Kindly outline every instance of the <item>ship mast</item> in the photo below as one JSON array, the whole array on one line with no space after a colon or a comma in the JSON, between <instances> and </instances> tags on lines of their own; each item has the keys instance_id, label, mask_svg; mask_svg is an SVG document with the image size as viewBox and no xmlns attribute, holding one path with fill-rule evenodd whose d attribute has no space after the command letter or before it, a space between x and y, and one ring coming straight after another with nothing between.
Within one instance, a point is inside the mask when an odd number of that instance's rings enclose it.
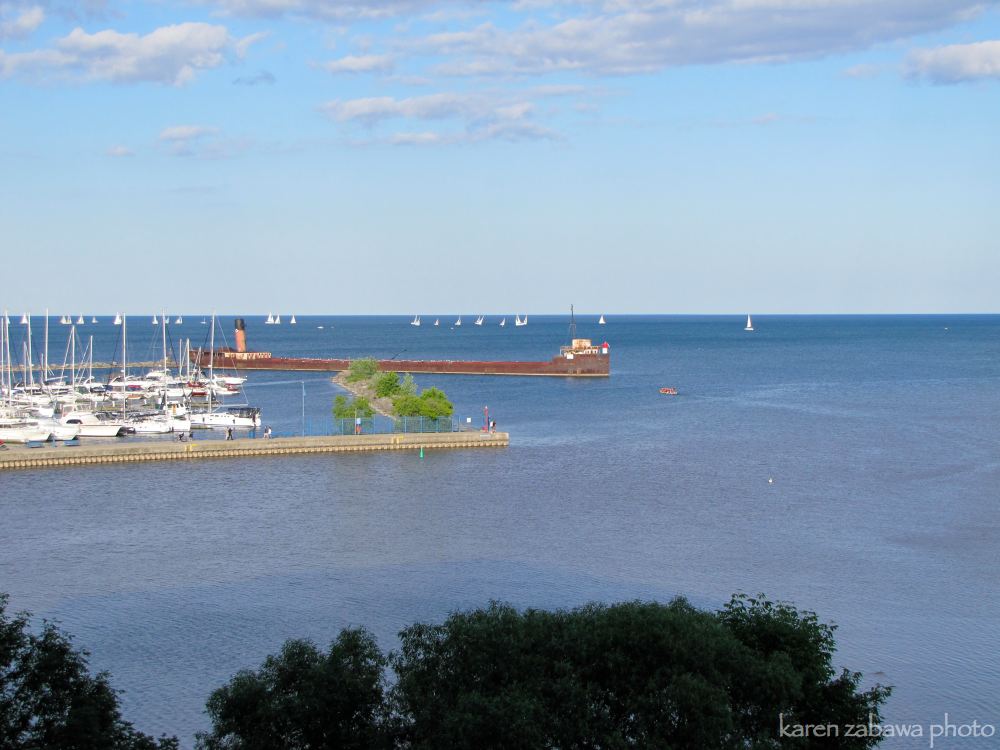
<instances>
[{"instance_id":1,"label":"ship mast","mask_svg":"<svg viewBox=\"0 0 1000 750\"><path fill-rule=\"evenodd\" d=\"M576 337L576 329L574 308L571 303L571 320L569 328L570 338L570 343L572 346L572 342Z\"/></svg>"}]
</instances>

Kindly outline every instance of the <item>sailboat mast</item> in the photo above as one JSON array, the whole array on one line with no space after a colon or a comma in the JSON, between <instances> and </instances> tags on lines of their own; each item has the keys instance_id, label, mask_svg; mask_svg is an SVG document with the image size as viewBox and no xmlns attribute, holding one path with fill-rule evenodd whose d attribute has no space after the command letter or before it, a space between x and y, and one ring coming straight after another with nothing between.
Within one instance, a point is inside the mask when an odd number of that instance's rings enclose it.
<instances>
[{"instance_id":1,"label":"sailboat mast","mask_svg":"<svg viewBox=\"0 0 1000 750\"><path fill-rule=\"evenodd\" d=\"M571 304L571 321L569 329L570 335L570 342L572 345L572 340L576 338L576 329L574 308Z\"/></svg>"},{"instance_id":2,"label":"sailboat mast","mask_svg":"<svg viewBox=\"0 0 1000 750\"><path fill-rule=\"evenodd\" d=\"M41 379L43 383L48 376L49 368L49 309L46 307L45 314L44 339L44 350L43 355Z\"/></svg>"},{"instance_id":3,"label":"sailboat mast","mask_svg":"<svg viewBox=\"0 0 1000 750\"><path fill-rule=\"evenodd\" d=\"M122 363L122 397L123 405L122 412L123 420L127 418L127 393L126 388L127 366L126 337L126 316L122 314L122 330L123 334L122 339L123 365Z\"/></svg>"},{"instance_id":4,"label":"sailboat mast","mask_svg":"<svg viewBox=\"0 0 1000 750\"><path fill-rule=\"evenodd\" d=\"M27 338L27 352L26 356L27 380L29 386L33 387L34 383L33 376L32 340L31 329L31 319L29 315L28 319Z\"/></svg>"},{"instance_id":5,"label":"sailboat mast","mask_svg":"<svg viewBox=\"0 0 1000 750\"><path fill-rule=\"evenodd\" d=\"M163 353L163 365L164 375L166 378L167 368L167 361L166 338L166 322L165 311L161 316L161 329Z\"/></svg>"},{"instance_id":6,"label":"sailboat mast","mask_svg":"<svg viewBox=\"0 0 1000 750\"><path fill-rule=\"evenodd\" d=\"M75 357L75 341L76 337L75 332L75 325L71 327L71 389L75 398L76 390L76 380Z\"/></svg>"},{"instance_id":7,"label":"sailboat mast","mask_svg":"<svg viewBox=\"0 0 1000 750\"><path fill-rule=\"evenodd\" d=\"M212 318L212 323L210 337L210 342L209 375L209 380L214 382L214 347L215 325L215 314L213 311Z\"/></svg>"}]
</instances>

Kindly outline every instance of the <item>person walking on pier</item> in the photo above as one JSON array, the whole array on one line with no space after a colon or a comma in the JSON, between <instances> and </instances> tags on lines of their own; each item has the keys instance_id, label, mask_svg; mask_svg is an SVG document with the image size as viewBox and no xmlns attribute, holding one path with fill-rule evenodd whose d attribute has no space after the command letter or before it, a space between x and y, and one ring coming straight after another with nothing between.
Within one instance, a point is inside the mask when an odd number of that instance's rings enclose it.
<instances>
[{"instance_id":1,"label":"person walking on pier","mask_svg":"<svg viewBox=\"0 0 1000 750\"><path fill-rule=\"evenodd\" d=\"M228 427L226 431L226 440L231 442L234 438L233 437L233 429L232 427Z\"/></svg>"}]
</instances>

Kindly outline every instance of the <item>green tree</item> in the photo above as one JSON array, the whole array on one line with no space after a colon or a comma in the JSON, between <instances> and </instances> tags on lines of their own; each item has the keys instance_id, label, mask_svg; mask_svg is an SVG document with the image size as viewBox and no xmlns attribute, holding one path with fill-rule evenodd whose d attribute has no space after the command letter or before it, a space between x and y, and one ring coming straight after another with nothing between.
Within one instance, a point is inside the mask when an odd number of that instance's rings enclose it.
<instances>
[{"instance_id":1,"label":"green tree","mask_svg":"<svg viewBox=\"0 0 1000 750\"><path fill-rule=\"evenodd\" d=\"M417 387L412 374L406 373L399 387L399 392L404 394L413 395L417 394Z\"/></svg>"},{"instance_id":2,"label":"green tree","mask_svg":"<svg viewBox=\"0 0 1000 750\"><path fill-rule=\"evenodd\" d=\"M373 379L375 395L380 398L392 396L400 390L400 381L398 373L394 372L385 372L376 375Z\"/></svg>"},{"instance_id":3,"label":"green tree","mask_svg":"<svg viewBox=\"0 0 1000 750\"><path fill-rule=\"evenodd\" d=\"M374 416L375 411L368 399L362 396L357 396L349 401L345 395L339 395L334 398L333 413L335 419L353 419L357 417L370 418Z\"/></svg>"},{"instance_id":4,"label":"green tree","mask_svg":"<svg viewBox=\"0 0 1000 750\"><path fill-rule=\"evenodd\" d=\"M207 702L207 711L212 723L212 731L197 735L200 750L345 750L390 747L384 708L384 672L386 660L373 637L363 629L344 629L325 654L308 640L287 641L278 656L268 656L258 671L244 670L235 675L229 683L213 692Z\"/></svg>"},{"instance_id":5,"label":"green tree","mask_svg":"<svg viewBox=\"0 0 1000 750\"><path fill-rule=\"evenodd\" d=\"M453 406L442 390L435 388L430 388L417 395L402 393L393 398L393 409L396 415L402 417L414 417L418 416L433 419L452 416Z\"/></svg>"},{"instance_id":6,"label":"green tree","mask_svg":"<svg viewBox=\"0 0 1000 750\"><path fill-rule=\"evenodd\" d=\"M610 606L592 605L568 612L518 611L503 605L452 615L441 625L416 624L401 632L401 649L391 659L398 678L392 696L409 747L506 747L707 748L723 750L753 748L869 748L878 744L878 738L839 739L833 746L822 740L797 740L779 736L779 718L820 723L867 723L869 713L878 721L880 707L889 693L885 687L858 693L856 677L834 677L830 667L832 647L828 629L808 614L781 605L778 619L756 604L740 614L738 604L717 613L701 611L679 598L668 605L635 602Z\"/></svg>"},{"instance_id":7,"label":"green tree","mask_svg":"<svg viewBox=\"0 0 1000 750\"><path fill-rule=\"evenodd\" d=\"M158 740L137 731L121 717L117 692L110 686L108 674L102 672L92 676L87 670L89 653L74 648L69 638L50 622L44 621L39 634L31 632L27 612L11 617L6 614L7 594L0 594L0 750L84 750L89 748L115 750L175 750L179 747L176 737L162 737Z\"/></svg>"},{"instance_id":8,"label":"green tree","mask_svg":"<svg viewBox=\"0 0 1000 750\"><path fill-rule=\"evenodd\" d=\"M360 359L352 360L349 366L347 377L347 382L354 382L371 379L375 375L378 370L378 362L373 358L362 358Z\"/></svg>"}]
</instances>

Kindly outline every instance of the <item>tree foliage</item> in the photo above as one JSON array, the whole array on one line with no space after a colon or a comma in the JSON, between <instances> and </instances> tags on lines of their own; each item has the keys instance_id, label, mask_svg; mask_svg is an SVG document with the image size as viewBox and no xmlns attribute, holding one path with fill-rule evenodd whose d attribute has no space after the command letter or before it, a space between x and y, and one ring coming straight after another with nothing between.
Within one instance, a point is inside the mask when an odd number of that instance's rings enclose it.
<instances>
[{"instance_id":1,"label":"tree foliage","mask_svg":"<svg viewBox=\"0 0 1000 750\"><path fill-rule=\"evenodd\" d=\"M437 388L430 388L425 390L418 395L405 393L398 394L393 400L393 409L396 415L402 417L412 417L416 416L432 418L450 417L453 413L453 406L443 391Z\"/></svg>"},{"instance_id":2,"label":"tree foliage","mask_svg":"<svg viewBox=\"0 0 1000 750\"><path fill-rule=\"evenodd\" d=\"M357 396L349 401L345 395L339 395L334 398L333 413L335 419L353 419L357 417L370 418L374 415L375 411L368 399L362 396Z\"/></svg>"},{"instance_id":3,"label":"tree foliage","mask_svg":"<svg viewBox=\"0 0 1000 750\"><path fill-rule=\"evenodd\" d=\"M243 672L211 696L208 707L214 731L203 738L203 748L332 747L467 748L704 748L724 750L778 748L870 748L879 738L793 739L779 736L779 721L845 725L875 721L890 690L881 687L859 692L857 673L835 674L833 628L819 622L814 614L762 599L735 597L721 612L700 611L681 598L666 605L642 602L587 606L570 611L518 610L503 604L451 615L441 624L415 624L400 632L400 649L385 659L364 631L345 631L326 657L307 644L293 640L257 673ZM385 664L396 672L392 689L383 692Z\"/></svg>"},{"instance_id":4,"label":"tree foliage","mask_svg":"<svg viewBox=\"0 0 1000 750\"><path fill-rule=\"evenodd\" d=\"M212 731L198 735L198 747L204 750L317 750L388 748L389 735L382 713L385 705L384 686L385 659L372 636L363 629L344 629L325 654L308 640L289 640L277 656L269 656L257 671L242 670L226 685L213 692L207 702L207 711L212 723Z\"/></svg>"},{"instance_id":5,"label":"tree foliage","mask_svg":"<svg viewBox=\"0 0 1000 750\"><path fill-rule=\"evenodd\" d=\"M40 633L32 633L28 614L24 612L10 618L6 613L7 595L0 593L0 750L80 750L94 748L113 750L176 750L178 739L163 737L157 740L136 730L121 717L117 692L111 687L107 673L88 674L87 651L75 650L69 638L52 623L43 621Z\"/></svg>"},{"instance_id":6,"label":"tree foliage","mask_svg":"<svg viewBox=\"0 0 1000 750\"><path fill-rule=\"evenodd\" d=\"M371 379L378 370L378 362L373 358L359 358L351 361L346 379L350 382L354 382Z\"/></svg>"},{"instance_id":7,"label":"tree foliage","mask_svg":"<svg viewBox=\"0 0 1000 750\"><path fill-rule=\"evenodd\" d=\"M400 391L400 381L398 373L394 372L385 372L376 375L373 379L373 383L375 395L380 398L389 397Z\"/></svg>"}]
</instances>

